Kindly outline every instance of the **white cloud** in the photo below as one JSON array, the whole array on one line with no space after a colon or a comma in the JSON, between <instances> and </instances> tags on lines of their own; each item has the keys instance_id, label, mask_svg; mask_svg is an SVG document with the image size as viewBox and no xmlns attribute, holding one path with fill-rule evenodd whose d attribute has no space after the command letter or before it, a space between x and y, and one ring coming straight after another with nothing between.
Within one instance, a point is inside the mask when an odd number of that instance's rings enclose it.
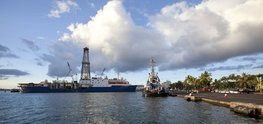
<instances>
[{"instance_id":1,"label":"white cloud","mask_svg":"<svg viewBox=\"0 0 263 124\"><path fill-rule=\"evenodd\" d=\"M74 74L79 72L78 67L80 64L81 63L82 49L80 46L71 42L57 42L51 46L51 49L50 54L44 54L40 56L41 59L50 63L48 66L48 71L47 75L53 77L61 77L68 76L67 73L69 70L67 64L67 62L69 62L71 67L72 67L72 73L70 74Z\"/></svg>"},{"instance_id":2,"label":"white cloud","mask_svg":"<svg viewBox=\"0 0 263 124\"><path fill-rule=\"evenodd\" d=\"M223 61L232 57L257 53L263 52L263 36L259 35L263 33L262 26L263 28L263 13L259 13L263 10L262 6L263 1L259 0L236 0L229 2L227 1L210 0L202 2L201 4L192 7L188 6L186 2L176 4L164 7L158 15L151 17L150 25L166 38L165 39L171 43L171 47L175 50L168 52L174 54L167 54L167 62L160 65L161 69L190 68L197 67L215 62ZM253 31L253 34L249 33Z\"/></svg>"},{"instance_id":3,"label":"white cloud","mask_svg":"<svg viewBox=\"0 0 263 124\"><path fill-rule=\"evenodd\" d=\"M124 9L122 5L121 1L110 1L102 9L97 12L96 16L92 17L88 23L84 24L72 24L68 26L69 33L65 34L59 39L65 41L74 41L80 44L84 44L90 48L92 56L91 57L92 67L96 69L100 69L104 67L109 68L113 68L117 71L130 71L144 68L147 64L149 58L145 56L160 56L162 49L166 46L158 41L164 41L153 31L149 31L149 30L139 26L136 26L131 18ZM146 51L150 49L156 50L160 52ZM107 60L107 62L104 61Z\"/></svg>"},{"instance_id":4,"label":"white cloud","mask_svg":"<svg viewBox=\"0 0 263 124\"><path fill-rule=\"evenodd\" d=\"M195 6L189 6L186 2L182 2L163 7L159 13L149 18L149 27L143 27L135 24L129 14L125 10L121 1L109 1L91 20L86 23L76 23L68 26L69 33L65 33L59 39L61 43L70 43L77 44L82 47L86 46L90 47L90 56L92 71L99 70L104 68L111 69L122 72L129 71L133 71L148 68L148 60L151 56L155 57L161 70L168 70L182 68L194 68L217 62L223 61L233 57L258 53L263 53L263 18L262 7L263 1L259 0L234 0L230 2L223 2L221 5L219 0L207 0ZM80 61L81 57L80 56L71 60ZM49 67L57 67L52 61Z\"/></svg>"},{"instance_id":5,"label":"white cloud","mask_svg":"<svg viewBox=\"0 0 263 124\"><path fill-rule=\"evenodd\" d=\"M58 0L54 3L56 3L56 6L49 12L48 17L53 18L60 18L60 15L64 13L68 13L73 9L74 9L78 8L78 4L73 0Z\"/></svg>"}]
</instances>

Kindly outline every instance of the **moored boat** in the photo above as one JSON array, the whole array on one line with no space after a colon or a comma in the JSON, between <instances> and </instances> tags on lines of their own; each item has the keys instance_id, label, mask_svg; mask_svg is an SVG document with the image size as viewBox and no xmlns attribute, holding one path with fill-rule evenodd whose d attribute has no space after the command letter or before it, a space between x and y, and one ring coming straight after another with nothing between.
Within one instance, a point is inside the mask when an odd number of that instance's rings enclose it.
<instances>
[{"instance_id":1,"label":"moored boat","mask_svg":"<svg viewBox=\"0 0 263 124\"><path fill-rule=\"evenodd\" d=\"M81 73L81 77L79 81L79 82L72 80L72 82L62 81L57 80L52 82L53 83L46 81L39 83L20 83L19 86L21 88L21 92L28 93L47 93L66 92L135 92L136 90L137 85L133 85L129 84L129 82L124 79L120 79L116 78L112 79L108 79L107 76L103 78L101 77L92 77L91 79L90 72L89 51L89 50L86 46L84 50ZM68 64L69 69L71 72L71 69L69 63Z\"/></svg>"},{"instance_id":2,"label":"moored boat","mask_svg":"<svg viewBox=\"0 0 263 124\"><path fill-rule=\"evenodd\" d=\"M169 95L168 92L167 93L165 89L160 83L160 78L158 77L158 73L155 73L155 68L154 70L155 62L152 57L150 62L151 66L151 74L150 72L148 78L147 82L144 87L143 96L148 97L165 97Z\"/></svg>"},{"instance_id":3,"label":"moored boat","mask_svg":"<svg viewBox=\"0 0 263 124\"><path fill-rule=\"evenodd\" d=\"M11 89L10 92L15 93L16 92L20 92L20 89L19 89L13 88L15 89Z\"/></svg>"},{"instance_id":4,"label":"moored boat","mask_svg":"<svg viewBox=\"0 0 263 124\"><path fill-rule=\"evenodd\" d=\"M131 85L125 80L118 79L114 79L114 80L119 82L120 83L110 84L111 80L107 79L98 78L94 78L90 80L80 81L80 83L74 82L59 81L47 82L47 81L39 83L20 83L19 86L21 88L21 92L26 93L54 93L65 92L63 93L70 92L68 93L73 92L135 92L136 86L137 85Z\"/></svg>"}]
</instances>

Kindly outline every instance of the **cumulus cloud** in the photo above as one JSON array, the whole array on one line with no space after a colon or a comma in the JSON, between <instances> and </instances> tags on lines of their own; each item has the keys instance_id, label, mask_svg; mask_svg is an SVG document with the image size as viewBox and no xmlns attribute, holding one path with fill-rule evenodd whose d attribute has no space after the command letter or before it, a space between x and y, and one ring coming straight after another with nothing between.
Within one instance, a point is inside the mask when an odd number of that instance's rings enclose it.
<instances>
[{"instance_id":1,"label":"cumulus cloud","mask_svg":"<svg viewBox=\"0 0 263 124\"><path fill-rule=\"evenodd\" d=\"M51 46L51 50L52 50L50 54L43 54L40 58L45 61L50 63L48 67L48 71L47 75L53 77L61 77L68 76L67 74L69 70L67 64L67 62L69 62L72 70L72 74L74 74L80 71L78 67L79 67L81 63L82 49L80 46L71 42L64 43L62 42L57 42L57 43Z\"/></svg>"},{"instance_id":2,"label":"cumulus cloud","mask_svg":"<svg viewBox=\"0 0 263 124\"><path fill-rule=\"evenodd\" d=\"M5 57L6 58L18 58L18 56L14 54L12 54L9 48L4 46L0 44L0 59Z\"/></svg>"},{"instance_id":3,"label":"cumulus cloud","mask_svg":"<svg viewBox=\"0 0 263 124\"><path fill-rule=\"evenodd\" d=\"M72 9L74 9L78 8L78 4L73 0L58 0L54 3L56 4L54 8L49 12L48 17L51 18L60 18L61 14L65 13L69 13Z\"/></svg>"},{"instance_id":4,"label":"cumulus cloud","mask_svg":"<svg viewBox=\"0 0 263 124\"><path fill-rule=\"evenodd\" d=\"M119 72L128 71L133 71L145 68L147 66L149 57L154 56L160 58L164 51L165 53L166 45L165 43L159 41L165 41L155 31L149 30L143 27L135 25L132 19L123 7L121 1L109 1L103 8L97 12L96 16L92 17L88 23L84 24L80 23L72 24L68 27L69 33L65 33L59 40L66 41L72 41L78 44L83 44L90 47L92 69L96 70L98 69L100 70L105 67L108 68L112 68Z\"/></svg>"},{"instance_id":5,"label":"cumulus cloud","mask_svg":"<svg viewBox=\"0 0 263 124\"><path fill-rule=\"evenodd\" d=\"M9 78L11 76L17 76L15 77L22 76L29 75L29 73L19 70L15 69L0 69L0 80L4 80Z\"/></svg>"},{"instance_id":6,"label":"cumulus cloud","mask_svg":"<svg viewBox=\"0 0 263 124\"><path fill-rule=\"evenodd\" d=\"M21 40L30 50L34 51L34 52L39 50L40 49L33 41L26 39L22 38Z\"/></svg>"},{"instance_id":7,"label":"cumulus cloud","mask_svg":"<svg viewBox=\"0 0 263 124\"><path fill-rule=\"evenodd\" d=\"M163 35L173 49L166 56L167 62L160 65L160 68L164 70L182 68L190 68L199 67L210 63L223 61L233 57L258 53L263 53L263 46L262 37L263 18L262 7L263 1L259 0L236 0L231 2L224 0L220 1L214 0L207 0L209 1L204 1L200 4L195 6L190 6L185 2L176 3L172 5L164 7L158 15L151 17L150 26L159 31L159 33Z\"/></svg>"},{"instance_id":8,"label":"cumulus cloud","mask_svg":"<svg viewBox=\"0 0 263 124\"><path fill-rule=\"evenodd\" d=\"M63 59L64 53L71 51L76 60L72 60L75 64L75 68L80 65L82 51L77 53L68 49L61 52L55 49L62 48L68 48L61 44L75 44L76 48L80 49L86 46L90 48L90 54L91 66L93 70L101 70L102 68L113 69L118 72L135 71L148 68L149 58L154 57L161 70L168 70L186 68L195 68L204 66L211 63L224 61L230 58L238 56L249 55L263 52L263 15L262 0L235 0L231 1L225 0L208 0L194 6L189 6L187 2L183 2L175 3L171 5L163 7L158 14L149 17L149 22L147 27L136 25L130 15L123 6L121 1L110 1L94 16L86 23L73 23L68 26L69 33L65 33L59 39L58 44L51 55L55 60L50 60L49 71L49 75L54 75L51 70L62 69L57 66Z\"/></svg>"}]
</instances>

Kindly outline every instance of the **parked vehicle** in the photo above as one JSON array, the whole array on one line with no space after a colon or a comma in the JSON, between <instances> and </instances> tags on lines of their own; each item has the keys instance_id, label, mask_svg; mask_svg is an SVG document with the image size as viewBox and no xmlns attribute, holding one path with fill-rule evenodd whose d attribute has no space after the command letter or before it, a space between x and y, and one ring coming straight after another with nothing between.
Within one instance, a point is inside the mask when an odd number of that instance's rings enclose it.
<instances>
[{"instance_id":1,"label":"parked vehicle","mask_svg":"<svg viewBox=\"0 0 263 124\"><path fill-rule=\"evenodd\" d=\"M241 89L240 92L242 93L246 93L248 94L254 92L256 91L254 89L250 89L246 88L248 89Z\"/></svg>"},{"instance_id":2,"label":"parked vehicle","mask_svg":"<svg viewBox=\"0 0 263 124\"><path fill-rule=\"evenodd\" d=\"M230 90L229 92L232 93L237 94L241 93L237 90Z\"/></svg>"}]
</instances>

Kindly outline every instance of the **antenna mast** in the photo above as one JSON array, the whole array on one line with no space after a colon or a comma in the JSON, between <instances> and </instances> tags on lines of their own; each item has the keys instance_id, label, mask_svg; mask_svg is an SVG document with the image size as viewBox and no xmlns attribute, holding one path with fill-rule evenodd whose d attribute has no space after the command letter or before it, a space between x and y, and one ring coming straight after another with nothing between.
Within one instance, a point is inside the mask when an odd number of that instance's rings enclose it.
<instances>
[{"instance_id":1,"label":"antenna mast","mask_svg":"<svg viewBox=\"0 0 263 124\"><path fill-rule=\"evenodd\" d=\"M156 63L153 58L153 56L150 61L151 69L151 75L153 75L154 77L155 73L155 69L154 71L155 63Z\"/></svg>"}]
</instances>

